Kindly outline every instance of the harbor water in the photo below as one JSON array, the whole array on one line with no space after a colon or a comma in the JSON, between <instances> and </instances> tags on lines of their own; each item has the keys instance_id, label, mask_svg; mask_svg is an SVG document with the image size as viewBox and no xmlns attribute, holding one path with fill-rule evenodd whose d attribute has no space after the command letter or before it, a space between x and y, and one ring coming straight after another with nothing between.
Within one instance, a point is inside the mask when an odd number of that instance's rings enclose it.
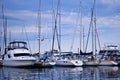
<instances>
[{"instance_id":1,"label":"harbor water","mask_svg":"<svg viewBox=\"0 0 120 80\"><path fill-rule=\"evenodd\" d=\"M90 67L86 66L88 67L70 67L72 68L65 67L61 67L45 68L18 68L2 67L0 69L0 80L120 80L120 67L114 66L102 66L94 67Z\"/></svg>"}]
</instances>

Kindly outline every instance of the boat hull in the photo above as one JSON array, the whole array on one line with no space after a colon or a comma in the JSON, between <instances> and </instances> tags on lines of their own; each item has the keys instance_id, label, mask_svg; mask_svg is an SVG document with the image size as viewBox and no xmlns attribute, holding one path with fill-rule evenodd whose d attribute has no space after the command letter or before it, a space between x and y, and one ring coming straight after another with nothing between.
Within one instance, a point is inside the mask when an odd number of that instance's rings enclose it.
<instances>
[{"instance_id":1,"label":"boat hull","mask_svg":"<svg viewBox=\"0 0 120 80\"><path fill-rule=\"evenodd\" d=\"M40 62L36 62L35 65L37 67L44 67L42 68L47 67L52 67L57 63L49 61L42 62L38 61Z\"/></svg>"},{"instance_id":2,"label":"boat hull","mask_svg":"<svg viewBox=\"0 0 120 80\"><path fill-rule=\"evenodd\" d=\"M73 67L82 66L83 64L83 62L79 60L56 60L56 66L62 66Z\"/></svg>"},{"instance_id":3,"label":"boat hull","mask_svg":"<svg viewBox=\"0 0 120 80\"><path fill-rule=\"evenodd\" d=\"M113 61L102 61L98 64L101 66L114 66L118 65L118 63Z\"/></svg>"},{"instance_id":4,"label":"boat hull","mask_svg":"<svg viewBox=\"0 0 120 80\"><path fill-rule=\"evenodd\" d=\"M86 61L86 63L85 61L83 65L86 66L98 66L99 65L98 61Z\"/></svg>"},{"instance_id":5,"label":"boat hull","mask_svg":"<svg viewBox=\"0 0 120 80\"><path fill-rule=\"evenodd\" d=\"M22 67L33 66L35 62L35 60L4 60L2 61L3 65L3 66L14 67Z\"/></svg>"}]
</instances>

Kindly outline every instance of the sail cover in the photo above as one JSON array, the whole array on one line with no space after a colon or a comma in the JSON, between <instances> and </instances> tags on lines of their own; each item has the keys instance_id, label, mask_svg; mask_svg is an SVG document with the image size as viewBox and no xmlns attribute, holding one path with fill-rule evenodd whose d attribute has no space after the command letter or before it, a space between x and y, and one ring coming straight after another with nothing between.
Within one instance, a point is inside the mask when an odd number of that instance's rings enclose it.
<instances>
[{"instance_id":1,"label":"sail cover","mask_svg":"<svg viewBox=\"0 0 120 80\"><path fill-rule=\"evenodd\" d=\"M84 52L83 53L80 49L80 55L93 55L93 54L92 50L91 52L86 52L88 53Z\"/></svg>"}]
</instances>

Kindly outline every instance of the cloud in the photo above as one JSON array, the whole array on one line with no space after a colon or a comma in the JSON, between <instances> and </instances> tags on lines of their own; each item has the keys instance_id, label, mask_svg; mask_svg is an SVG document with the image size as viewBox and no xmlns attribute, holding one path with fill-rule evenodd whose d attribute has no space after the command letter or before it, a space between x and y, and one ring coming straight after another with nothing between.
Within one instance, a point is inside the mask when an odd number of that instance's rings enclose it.
<instances>
[{"instance_id":1,"label":"cloud","mask_svg":"<svg viewBox=\"0 0 120 80\"><path fill-rule=\"evenodd\" d=\"M10 26L8 27L9 33L11 30L12 33L17 34L18 32L18 34L23 32L26 33L24 32L29 33L37 34L38 32L38 27L34 26L36 25L32 25L30 26L16 26L12 27ZM48 25L44 26L46 25L42 25L41 30L41 34L46 34L46 32L49 33L53 32L50 30L52 30L51 27L46 26Z\"/></svg>"},{"instance_id":2,"label":"cloud","mask_svg":"<svg viewBox=\"0 0 120 80\"><path fill-rule=\"evenodd\" d=\"M21 31L16 29L18 29L18 26L19 28L25 26L27 27L26 32L28 32L35 33L37 30L37 13L32 11L24 10L22 10L18 11L8 11L8 13L6 13L6 15L17 19L23 20L24 25L19 23L19 25L18 24L16 25L13 24L18 20L12 21L12 23L11 27L13 27L14 26L15 30L14 32L19 32ZM62 12L61 20L61 24L64 32L65 30L66 34L69 33L67 34L73 33L73 29L76 29L73 27L77 27L79 30L80 21L80 17L79 17L77 12ZM105 27L109 27L118 28L120 24L119 22L120 20L120 16L118 15L114 16L109 16L99 17L98 15L97 20L97 24L98 28ZM51 28L52 24L52 15L50 11L46 11L48 12L42 12L42 33L46 32L46 26L49 26L48 29L50 33L52 26ZM90 27L90 17L88 16L83 16L82 18L83 22L82 24L85 28L87 32L89 25ZM69 31L68 29L69 27Z\"/></svg>"},{"instance_id":3,"label":"cloud","mask_svg":"<svg viewBox=\"0 0 120 80\"><path fill-rule=\"evenodd\" d=\"M104 4L115 6L119 6L120 5L120 1L118 0L102 0L100 1Z\"/></svg>"},{"instance_id":4,"label":"cloud","mask_svg":"<svg viewBox=\"0 0 120 80\"><path fill-rule=\"evenodd\" d=\"M35 14L38 14L32 11L26 10L19 10L15 11L11 10L6 10L8 11L4 14L7 16L8 16L22 20L26 21L24 20L30 20L30 17L32 21L33 17L35 19L37 15Z\"/></svg>"},{"instance_id":5,"label":"cloud","mask_svg":"<svg viewBox=\"0 0 120 80\"><path fill-rule=\"evenodd\" d=\"M99 26L100 27L104 27L111 28L109 27L114 28L120 28L119 24L120 26L120 21L119 23L120 19L120 16L118 15L115 16L111 16L107 17L109 16L105 17L98 17L97 22L97 23Z\"/></svg>"}]
</instances>

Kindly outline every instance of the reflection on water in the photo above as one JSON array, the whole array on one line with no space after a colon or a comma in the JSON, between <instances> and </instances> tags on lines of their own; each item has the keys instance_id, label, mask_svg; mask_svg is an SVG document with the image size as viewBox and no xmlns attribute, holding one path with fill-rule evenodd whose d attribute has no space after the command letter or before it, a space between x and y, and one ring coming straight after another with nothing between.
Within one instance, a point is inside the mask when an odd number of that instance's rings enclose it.
<instances>
[{"instance_id":1,"label":"reflection on water","mask_svg":"<svg viewBox=\"0 0 120 80\"><path fill-rule=\"evenodd\" d=\"M78 67L72 68L56 67L51 68L39 69L34 69L18 68L12 68L4 67L0 68L0 80L120 80L120 68L116 67L106 66L101 66L97 67Z\"/></svg>"}]
</instances>

